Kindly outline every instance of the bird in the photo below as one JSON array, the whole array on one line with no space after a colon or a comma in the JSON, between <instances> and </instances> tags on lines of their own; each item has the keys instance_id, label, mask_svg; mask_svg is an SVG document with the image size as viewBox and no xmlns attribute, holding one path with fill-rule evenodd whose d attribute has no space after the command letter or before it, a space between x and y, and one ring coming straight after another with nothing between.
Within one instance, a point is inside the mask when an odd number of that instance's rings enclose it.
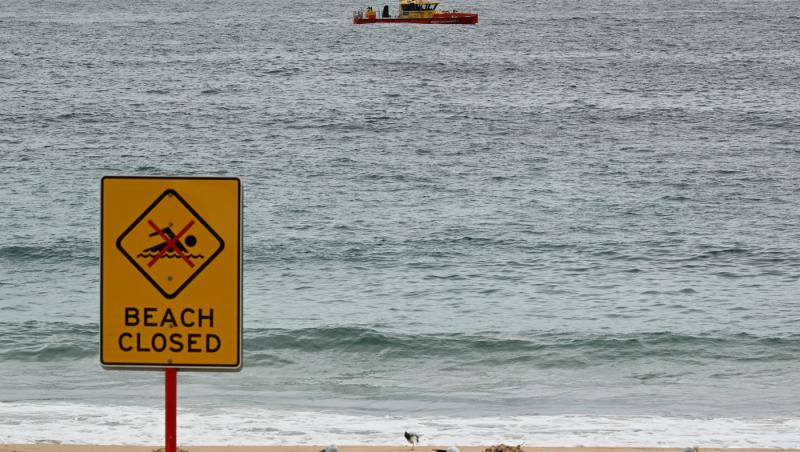
<instances>
[{"instance_id":1,"label":"bird","mask_svg":"<svg viewBox=\"0 0 800 452\"><path fill-rule=\"evenodd\" d=\"M319 451L322 452L338 452L337 446L333 444L331 444L331 445Z\"/></svg>"},{"instance_id":2,"label":"bird","mask_svg":"<svg viewBox=\"0 0 800 452\"><path fill-rule=\"evenodd\" d=\"M460 452L460 450L455 446L451 446L446 449L432 449L432 451L437 452Z\"/></svg>"},{"instance_id":3,"label":"bird","mask_svg":"<svg viewBox=\"0 0 800 452\"><path fill-rule=\"evenodd\" d=\"M404 434L405 438L412 446L412 450L414 449L414 445L419 443L419 439L420 435L418 434L405 431Z\"/></svg>"},{"instance_id":4,"label":"bird","mask_svg":"<svg viewBox=\"0 0 800 452\"><path fill-rule=\"evenodd\" d=\"M682 448L682 452L699 452L699 448L696 446L692 446L694 447L687 447L683 449Z\"/></svg>"}]
</instances>

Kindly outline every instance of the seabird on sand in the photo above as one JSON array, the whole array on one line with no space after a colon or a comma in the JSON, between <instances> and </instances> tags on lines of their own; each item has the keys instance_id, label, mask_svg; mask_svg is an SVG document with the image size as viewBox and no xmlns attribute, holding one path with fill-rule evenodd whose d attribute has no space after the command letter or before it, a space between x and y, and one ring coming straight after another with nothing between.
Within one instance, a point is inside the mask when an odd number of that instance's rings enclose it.
<instances>
[{"instance_id":1,"label":"seabird on sand","mask_svg":"<svg viewBox=\"0 0 800 452\"><path fill-rule=\"evenodd\" d=\"M696 446L692 446L694 447L687 447L683 449L682 448L682 452L699 452L699 448Z\"/></svg>"},{"instance_id":2,"label":"seabird on sand","mask_svg":"<svg viewBox=\"0 0 800 452\"><path fill-rule=\"evenodd\" d=\"M420 435L406 431L404 433L405 438L412 446L412 450L414 449L414 445L419 443L419 439Z\"/></svg>"},{"instance_id":3,"label":"seabird on sand","mask_svg":"<svg viewBox=\"0 0 800 452\"><path fill-rule=\"evenodd\" d=\"M320 452L338 452L337 446L333 444L331 444L331 445L321 450Z\"/></svg>"}]
</instances>

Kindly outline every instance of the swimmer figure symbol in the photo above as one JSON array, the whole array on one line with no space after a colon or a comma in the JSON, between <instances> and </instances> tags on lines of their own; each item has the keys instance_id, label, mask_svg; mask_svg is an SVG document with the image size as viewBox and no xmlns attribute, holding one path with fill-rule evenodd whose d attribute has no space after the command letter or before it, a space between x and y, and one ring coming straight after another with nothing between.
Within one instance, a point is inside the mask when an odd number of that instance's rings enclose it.
<instances>
[{"instance_id":1,"label":"swimmer figure symbol","mask_svg":"<svg viewBox=\"0 0 800 452\"><path fill-rule=\"evenodd\" d=\"M173 189L166 189L119 237L116 243L119 250L148 281L167 299L172 299L179 295L224 249L224 241L190 204Z\"/></svg>"}]
</instances>

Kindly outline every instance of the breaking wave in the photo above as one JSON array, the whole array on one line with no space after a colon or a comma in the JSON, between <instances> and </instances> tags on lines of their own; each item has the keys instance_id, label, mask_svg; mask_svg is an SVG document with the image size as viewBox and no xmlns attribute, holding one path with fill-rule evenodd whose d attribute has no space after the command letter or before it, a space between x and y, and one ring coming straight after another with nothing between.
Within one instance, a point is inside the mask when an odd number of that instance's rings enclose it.
<instances>
[{"instance_id":1,"label":"breaking wave","mask_svg":"<svg viewBox=\"0 0 800 452\"><path fill-rule=\"evenodd\" d=\"M244 331L245 363L249 366L277 366L296 362L301 355L331 356L362 355L381 363L414 360L421 356L446 360L450 359L479 366L492 366L519 363L536 368L577 368L649 358L658 358L690 362L728 361L793 362L800 354L800 334L781 336L760 336L747 333L726 334L714 333L691 335L660 332L600 335L575 332L535 332L526 337L504 337L498 333L484 332L478 334L444 333L420 334L400 334L362 326L333 326L329 327L292 329L270 328L251 328ZM27 321L19 323L0 322L0 329L5 332L0 338L0 360L45 361L93 357L97 355L99 324L75 324L64 322Z\"/></svg>"}]
</instances>

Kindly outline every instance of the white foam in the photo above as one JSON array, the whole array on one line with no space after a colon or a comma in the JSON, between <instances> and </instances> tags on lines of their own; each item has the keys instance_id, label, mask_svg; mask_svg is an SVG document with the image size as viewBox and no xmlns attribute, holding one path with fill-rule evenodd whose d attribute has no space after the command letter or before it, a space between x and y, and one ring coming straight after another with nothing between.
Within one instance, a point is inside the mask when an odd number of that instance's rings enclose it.
<instances>
[{"instance_id":1,"label":"white foam","mask_svg":"<svg viewBox=\"0 0 800 452\"><path fill-rule=\"evenodd\" d=\"M294 412L246 408L217 409L208 411L197 409L179 409L178 432L179 443L186 445L252 445L329 444L400 445L404 443L403 430L411 430L421 433L421 444L449 444L468 445L504 443L534 446L605 446L682 447L688 445L707 447L745 447L800 448L800 417L754 418L691 418L640 416L526 416L469 418L449 417L422 417L414 419L390 416L349 415L332 413ZM163 411L160 407L100 406L77 404L34 404L0 403L0 443L33 443L39 441L59 441L66 444L115 444L150 445L163 443L164 433Z\"/></svg>"}]
</instances>

